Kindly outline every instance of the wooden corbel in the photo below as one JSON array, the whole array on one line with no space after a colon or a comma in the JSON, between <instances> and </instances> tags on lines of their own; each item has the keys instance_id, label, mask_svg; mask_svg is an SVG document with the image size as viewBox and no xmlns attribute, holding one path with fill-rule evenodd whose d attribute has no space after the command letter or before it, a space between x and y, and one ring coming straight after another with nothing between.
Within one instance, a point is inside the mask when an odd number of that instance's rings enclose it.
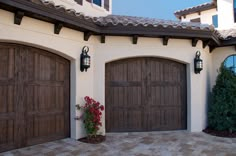
<instances>
[{"instance_id":1,"label":"wooden corbel","mask_svg":"<svg viewBox=\"0 0 236 156\"><path fill-rule=\"evenodd\" d=\"M138 40L138 35L134 35L132 38L132 40L133 44L137 44Z\"/></svg>"},{"instance_id":2,"label":"wooden corbel","mask_svg":"<svg viewBox=\"0 0 236 156\"><path fill-rule=\"evenodd\" d=\"M55 34L59 34L63 26L63 24L61 23L58 23L54 24L54 32Z\"/></svg>"},{"instance_id":3,"label":"wooden corbel","mask_svg":"<svg viewBox=\"0 0 236 156\"><path fill-rule=\"evenodd\" d=\"M24 16L24 12L22 11L16 11L14 15L14 24L20 25L22 20Z\"/></svg>"},{"instance_id":4,"label":"wooden corbel","mask_svg":"<svg viewBox=\"0 0 236 156\"><path fill-rule=\"evenodd\" d=\"M164 38L163 36L163 45L166 46L168 45L169 37L165 36Z\"/></svg>"},{"instance_id":5,"label":"wooden corbel","mask_svg":"<svg viewBox=\"0 0 236 156\"><path fill-rule=\"evenodd\" d=\"M90 37L92 34L92 32L84 32L84 41L88 41Z\"/></svg>"}]
</instances>

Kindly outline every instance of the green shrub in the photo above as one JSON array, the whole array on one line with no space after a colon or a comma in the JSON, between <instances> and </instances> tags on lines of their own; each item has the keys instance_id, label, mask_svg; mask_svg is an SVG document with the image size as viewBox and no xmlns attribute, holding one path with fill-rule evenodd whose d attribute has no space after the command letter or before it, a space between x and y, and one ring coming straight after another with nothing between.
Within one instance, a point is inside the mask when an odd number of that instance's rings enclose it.
<instances>
[{"instance_id":1,"label":"green shrub","mask_svg":"<svg viewBox=\"0 0 236 156\"><path fill-rule=\"evenodd\" d=\"M224 131L226 130L231 132L236 131L236 76L234 72L227 68L222 64L220 70L219 74L216 81L216 85L213 88L211 97L211 101L209 106L208 115L208 124L209 128L220 131Z\"/></svg>"}]
</instances>

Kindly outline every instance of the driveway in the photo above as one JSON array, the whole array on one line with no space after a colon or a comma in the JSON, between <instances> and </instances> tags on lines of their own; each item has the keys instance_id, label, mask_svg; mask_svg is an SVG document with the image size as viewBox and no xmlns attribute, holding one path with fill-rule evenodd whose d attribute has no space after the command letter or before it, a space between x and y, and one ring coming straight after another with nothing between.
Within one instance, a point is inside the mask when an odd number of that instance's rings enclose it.
<instances>
[{"instance_id":1,"label":"driveway","mask_svg":"<svg viewBox=\"0 0 236 156\"><path fill-rule=\"evenodd\" d=\"M173 132L162 132L128 133L113 133L107 134L107 138L105 142L100 144L95 145L87 144L76 141L72 139L65 139L47 143L29 147L11 151L0 154L0 156L14 156L12 155L20 156L25 155L32 156L44 156L42 155L51 156L55 155L60 156L124 156L146 156L144 155L153 156L209 156L236 156L236 138L232 139L228 138L223 138L211 136L204 133L192 133L185 131L175 131Z\"/></svg>"}]
</instances>

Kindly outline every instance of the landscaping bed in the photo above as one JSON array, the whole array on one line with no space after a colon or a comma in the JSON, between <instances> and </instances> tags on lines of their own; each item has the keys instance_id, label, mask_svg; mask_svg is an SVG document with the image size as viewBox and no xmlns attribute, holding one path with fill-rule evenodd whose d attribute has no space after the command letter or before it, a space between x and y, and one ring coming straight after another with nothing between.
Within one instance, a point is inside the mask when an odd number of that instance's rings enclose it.
<instances>
[{"instance_id":1,"label":"landscaping bed","mask_svg":"<svg viewBox=\"0 0 236 156\"><path fill-rule=\"evenodd\" d=\"M218 131L207 128L204 130L202 131L204 132L211 135L220 137L235 138L236 138L236 132L229 133L231 132L227 131Z\"/></svg>"},{"instance_id":2,"label":"landscaping bed","mask_svg":"<svg viewBox=\"0 0 236 156\"><path fill-rule=\"evenodd\" d=\"M106 137L102 135L98 135L95 137L85 137L77 140L85 143L95 144L98 144L105 141L106 139Z\"/></svg>"}]
</instances>

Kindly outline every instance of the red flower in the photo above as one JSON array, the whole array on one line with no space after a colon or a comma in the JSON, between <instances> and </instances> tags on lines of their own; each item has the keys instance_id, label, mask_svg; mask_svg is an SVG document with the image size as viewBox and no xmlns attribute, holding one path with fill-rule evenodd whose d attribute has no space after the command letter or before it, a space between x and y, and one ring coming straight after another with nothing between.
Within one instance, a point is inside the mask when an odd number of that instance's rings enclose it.
<instances>
[{"instance_id":1,"label":"red flower","mask_svg":"<svg viewBox=\"0 0 236 156\"><path fill-rule=\"evenodd\" d=\"M97 101L94 105L96 106L94 107L99 107L100 103L98 102Z\"/></svg>"},{"instance_id":2,"label":"red flower","mask_svg":"<svg viewBox=\"0 0 236 156\"><path fill-rule=\"evenodd\" d=\"M105 110L104 109L104 106L102 104L100 107L101 111Z\"/></svg>"}]
</instances>

